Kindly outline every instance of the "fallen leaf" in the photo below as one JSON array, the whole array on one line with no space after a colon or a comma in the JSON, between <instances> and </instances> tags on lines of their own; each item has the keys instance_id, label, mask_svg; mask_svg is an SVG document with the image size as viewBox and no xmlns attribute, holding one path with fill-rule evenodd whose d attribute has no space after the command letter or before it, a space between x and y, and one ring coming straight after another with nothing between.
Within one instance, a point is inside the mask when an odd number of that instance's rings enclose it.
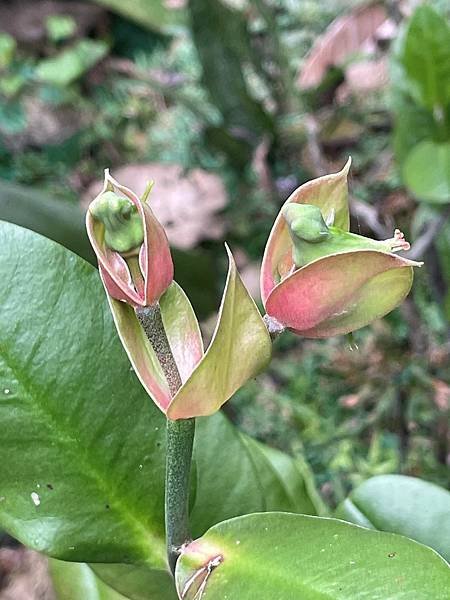
<instances>
[{"instance_id":1,"label":"fallen leaf","mask_svg":"<svg viewBox=\"0 0 450 600\"><path fill-rule=\"evenodd\" d=\"M340 17L333 21L324 34L317 39L310 52L304 64L298 79L298 86L302 89L307 89L318 85L330 66L342 65L349 56L361 49L364 44L371 41L378 29L388 18L385 8L381 5L376 4L359 8L347 15Z\"/></svg>"}]
</instances>

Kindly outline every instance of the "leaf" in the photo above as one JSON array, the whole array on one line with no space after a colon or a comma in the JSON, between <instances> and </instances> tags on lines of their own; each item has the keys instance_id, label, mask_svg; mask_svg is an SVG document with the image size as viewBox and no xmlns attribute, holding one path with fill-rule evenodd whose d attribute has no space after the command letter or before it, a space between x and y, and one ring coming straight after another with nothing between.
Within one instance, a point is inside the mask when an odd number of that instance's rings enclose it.
<instances>
[{"instance_id":1,"label":"leaf","mask_svg":"<svg viewBox=\"0 0 450 600\"><path fill-rule=\"evenodd\" d=\"M403 168L403 176L406 184L418 199L430 202L443 204L450 202L450 143L440 144L433 142L429 140L425 140L416 145L407 156Z\"/></svg>"},{"instance_id":2,"label":"leaf","mask_svg":"<svg viewBox=\"0 0 450 600\"><path fill-rule=\"evenodd\" d=\"M117 339L96 270L63 248L29 231L4 223L0 227L1 253L0 273L4 284L1 289L0 366L0 416L3 426L0 454L4 466L0 475L0 524L25 545L56 557L76 561L149 561L161 567L165 565L163 500L164 478L164 421L153 408L139 386ZM23 460L24 446L31 457Z\"/></svg>"},{"instance_id":3,"label":"leaf","mask_svg":"<svg viewBox=\"0 0 450 600\"><path fill-rule=\"evenodd\" d=\"M99 40L83 39L77 42L71 47L64 50L59 54L53 57L41 60L38 65L36 71L36 75L39 80L43 82L59 86L66 86L81 77L84 73L90 69L106 55L108 51L108 45L104 42Z\"/></svg>"},{"instance_id":4,"label":"leaf","mask_svg":"<svg viewBox=\"0 0 450 600\"><path fill-rule=\"evenodd\" d=\"M270 361L272 344L264 322L253 300L246 289L238 273L231 253L227 248L229 259L229 270L215 331L211 342L203 358L177 393L168 408L166 414L170 419L186 418L193 416L206 416L214 413L248 380L264 369Z\"/></svg>"},{"instance_id":5,"label":"leaf","mask_svg":"<svg viewBox=\"0 0 450 600\"><path fill-rule=\"evenodd\" d=\"M431 547L442 555L445 559L450 560L450 492L432 483L416 478L399 475L380 475L367 480L353 491L337 510L337 517L359 524L369 525L376 529L401 534Z\"/></svg>"},{"instance_id":6,"label":"leaf","mask_svg":"<svg viewBox=\"0 0 450 600\"><path fill-rule=\"evenodd\" d=\"M280 451L260 443L250 437L241 435L249 450L259 475L261 482L265 489L265 511L279 510L312 515L323 513L324 508L322 502L314 486L314 482L309 479L310 475L299 459L295 459Z\"/></svg>"},{"instance_id":7,"label":"leaf","mask_svg":"<svg viewBox=\"0 0 450 600\"><path fill-rule=\"evenodd\" d=\"M54 589L57 595L57 600L127 600L130 596L125 596L119 593L110 587L97 577L88 565L82 563L66 562L54 559L49 562L49 569ZM163 596L160 600L166 600ZM167 596L167 600L171 597Z\"/></svg>"},{"instance_id":8,"label":"leaf","mask_svg":"<svg viewBox=\"0 0 450 600\"><path fill-rule=\"evenodd\" d=\"M351 162L349 158L343 169L337 173L317 178L302 185L292 193L283 206L290 202L305 204L314 204L319 206L325 218L330 214L334 213L334 226L349 231L348 193L347 178ZM261 295L264 303L278 281L278 265L291 247L291 240L287 224L280 210L271 231L265 248L261 271Z\"/></svg>"},{"instance_id":9,"label":"leaf","mask_svg":"<svg viewBox=\"0 0 450 600\"><path fill-rule=\"evenodd\" d=\"M395 255L371 250L361 250L330 255L312 262L294 272L274 288L266 302L267 313L303 337L320 338L348 333L364 326L385 315L399 305L409 292L413 281L413 267L420 264Z\"/></svg>"},{"instance_id":10,"label":"leaf","mask_svg":"<svg viewBox=\"0 0 450 600\"><path fill-rule=\"evenodd\" d=\"M216 522L227 519L239 513L275 510L315 514L323 508L316 496L317 492L308 480L306 470L301 468L299 461L281 452L265 446L242 434L225 419L220 412L213 417L197 419L196 436L204 441L205 447L198 443L194 450L194 457L196 484L196 491L191 510L191 524L194 537L205 532L204 522ZM216 476L220 470L221 476Z\"/></svg>"},{"instance_id":11,"label":"leaf","mask_svg":"<svg viewBox=\"0 0 450 600\"><path fill-rule=\"evenodd\" d=\"M96 576L113 589L123 594L131 600L177 600L177 596L173 579L167 570L157 570L142 566L118 564L91 564L89 566Z\"/></svg>"},{"instance_id":12,"label":"leaf","mask_svg":"<svg viewBox=\"0 0 450 600\"><path fill-rule=\"evenodd\" d=\"M148 398L130 367L116 334L97 270L62 247L32 232L8 223L0 223L0 304L0 417L3 427L0 442L0 526L29 547L58 558L83 562L126 562L145 563L159 569L165 568L164 514L165 433L163 416ZM266 497L278 477L271 466L266 475L261 465L256 466L239 433L221 413L207 419L199 419L195 439L191 505L193 533L199 535L216 522L242 513L267 510ZM296 499L296 504L282 506L292 511L308 498ZM270 508L281 508L274 501ZM24 460L24 447L29 458Z\"/></svg>"},{"instance_id":13,"label":"leaf","mask_svg":"<svg viewBox=\"0 0 450 600\"><path fill-rule=\"evenodd\" d=\"M92 263L96 262L95 256L90 245L85 228L83 215L77 206L63 202L47 193L37 191L31 188L0 180L0 219L25 227L58 242Z\"/></svg>"},{"instance_id":14,"label":"leaf","mask_svg":"<svg viewBox=\"0 0 450 600\"><path fill-rule=\"evenodd\" d=\"M417 96L426 107L432 110L438 107L444 108L450 100L450 27L443 16L439 15L431 6L423 5L417 8L410 21L407 30L401 59L407 75L415 84L417 89Z\"/></svg>"},{"instance_id":15,"label":"leaf","mask_svg":"<svg viewBox=\"0 0 450 600\"><path fill-rule=\"evenodd\" d=\"M378 4L360 7L347 15L339 17L328 27L325 33L317 38L303 66L298 82L299 88L306 89L319 85L326 74L331 65L340 66L350 57L359 51L365 42L374 36L376 31L387 19L386 9Z\"/></svg>"},{"instance_id":16,"label":"leaf","mask_svg":"<svg viewBox=\"0 0 450 600\"><path fill-rule=\"evenodd\" d=\"M361 528L341 521L283 513L265 513L248 515L220 523L211 529L201 538L187 546L177 564L176 573L177 590L182 600L250 599L267 600L279 599L330 600L353 600L357 598L369 598L373 600L402 600L410 597L416 600L447 600L450 581L450 570L444 560L431 549L400 536Z\"/></svg>"},{"instance_id":17,"label":"leaf","mask_svg":"<svg viewBox=\"0 0 450 600\"><path fill-rule=\"evenodd\" d=\"M127 3L120 0L95 0L95 2L135 22L141 26L164 33L174 32L185 24L186 17L184 9L171 9L166 6L169 3L162 0L127 0Z\"/></svg>"}]
</instances>

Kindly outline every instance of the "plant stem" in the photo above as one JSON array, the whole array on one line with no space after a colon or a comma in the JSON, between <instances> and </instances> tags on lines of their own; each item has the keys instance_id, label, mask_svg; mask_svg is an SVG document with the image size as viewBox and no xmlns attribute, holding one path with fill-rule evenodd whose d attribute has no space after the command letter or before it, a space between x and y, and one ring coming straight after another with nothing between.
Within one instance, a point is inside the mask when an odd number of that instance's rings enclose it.
<instances>
[{"instance_id":1,"label":"plant stem","mask_svg":"<svg viewBox=\"0 0 450 600\"><path fill-rule=\"evenodd\" d=\"M180 553L181 546L191 540L189 528L189 486L192 452L195 428L195 419L182 419L174 421L167 419L167 428L166 482L165 497L165 517L167 552L170 570L174 573L176 562Z\"/></svg>"},{"instance_id":2,"label":"plant stem","mask_svg":"<svg viewBox=\"0 0 450 600\"><path fill-rule=\"evenodd\" d=\"M190 475L195 427L195 419L183 419L175 420L167 419L166 483L165 488L165 519L167 554L170 571L174 574L176 562L180 554L181 546L191 540L189 528L189 507ZM167 380L172 398L181 386L182 382L164 327L159 304L135 309L136 315L148 338L157 356Z\"/></svg>"}]
</instances>

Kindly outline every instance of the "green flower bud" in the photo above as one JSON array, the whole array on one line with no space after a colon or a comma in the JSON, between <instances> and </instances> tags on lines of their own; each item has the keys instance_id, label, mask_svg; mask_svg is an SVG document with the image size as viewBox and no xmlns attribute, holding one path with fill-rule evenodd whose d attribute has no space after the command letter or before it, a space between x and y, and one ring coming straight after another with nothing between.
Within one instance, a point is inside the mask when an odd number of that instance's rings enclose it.
<instances>
[{"instance_id":1,"label":"green flower bud","mask_svg":"<svg viewBox=\"0 0 450 600\"><path fill-rule=\"evenodd\" d=\"M124 254L128 254L136 248L137 252L144 241L144 232L142 220L137 209L130 200L117 194L112 191L107 191L102 194L90 205L89 210L93 217L101 222L105 228L105 244L112 250Z\"/></svg>"}]
</instances>

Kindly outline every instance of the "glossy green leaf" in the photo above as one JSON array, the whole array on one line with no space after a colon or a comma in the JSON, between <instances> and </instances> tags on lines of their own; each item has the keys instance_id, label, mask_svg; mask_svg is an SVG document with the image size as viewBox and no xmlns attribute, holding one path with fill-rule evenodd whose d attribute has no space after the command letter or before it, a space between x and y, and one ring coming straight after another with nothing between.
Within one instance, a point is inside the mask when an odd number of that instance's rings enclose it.
<instances>
[{"instance_id":1,"label":"glossy green leaf","mask_svg":"<svg viewBox=\"0 0 450 600\"><path fill-rule=\"evenodd\" d=\"M424 4L416 9L409 23L405 38L403 51L401 59L408 76L415 84L417 89L417 97L427 107L432 110L439 108L443 109L450 100L450 27L447 23L445 17L440 15L430 6Z\"/></svg>"},{"instance_id":2,"label":"glossy green leaf","mask_svg":"<svg viewBox=\"0 0 450 600\"><path fill-rule=\"evenodd\" d=\"M149 568L145 566L118 564L101 564L98 563L89 565L95 575L111 588L124 595L131 600L177 600L177 596L173 579L167 570L158 570Z\"/></svg>"},{"instance_id":3,"label":"glossy green leaf","mask_svg":"<svg viewBox=\"0 0 450 600\"><path fill-rule=\"evenodd\" d=\"M38 191L32 188L0 180L0 219L16 224L41 234L59 243L76 253L84 259L96 264L96 259L86 233L84 217L78 206L57 199L46 193Z\"/></svg>"},{"instance_id":4,"label":"glossy green leaf","mask_svg":"<svg viewBox=\"0 0 450 600\"><path fill-rule=\"evenodd\" d=\"M342 503L337 512L338 517L361 525L370 526L376 529L401 534L431 547L441 554L446 559L450 561L450 493L437 485L416 478L399 475L382 475L371 478L355 489L347 499Z\"/></svg>"},{"instance_id":5,"label":"glossy green leaf","mask_svg":"<svg viewBox=\"0 0 450 600\"><path fill-rule=\"evenodd\" d=\"M408 155L403 166L403 175L405 183L419 200L424 200L435 203L450 203L450 143L440 144L429 140L425 140L416 145Z\"/></svg>"},{"instance_id":6,"label":"glossy green leaf","mask_svg":"<svg viewBox=\"0 0 450 600\"><path fill-rule=\"evenodd\" d=\"M129 600L130 596L124 596L99 579L87 564L61 561L52 558L49 562L49 570L57 600ZM163 595L160 600L166 600ZM170 596L167 596L167 600L171 600ZM150 595L149 600L153 600Z\"/></svg>"},{"instance_id":7,"label":"glossy green leaf","mask_svg":"<svg viewBox=\"0 0 450 600\"><path fill-rule=\"evenodd\" d=\"M248 515L221 523L210 529L203 537L189 544L177 564L176 575L178 593L183 600L216 600L220 599L259 600L354 600L359 597L374 600L431 600L447 600L450 583L450 570L447 563L433 550L404 537L362 528L341 521L283 513L266 513Z\"/></svg>"},{"instance_id":8,"label":"glossy green leaf","mask_svg":"<svg viewBox=\"0 0 450 600\"><path fill-rule=\"evenodd\" d=\"M59 54L55 56L41 60L36 70L36 76L41 81L55 85L62 86L68 85L79 78L87 71L103 58L105 57L108 51L108 45L103 41L87 39L82 39L77 42L71 47L64 50Z\"/></svg>"},{"instance_id":9,"label":"glossy green leaf","mask_svg":"<svg viewBox=\"0 0 450 600\"><path fill-rule=\"evenodd\" d=\"M121 0L95 0L95 2L135 22L139 25L147 28L165 33L169 33L185 25L186 16L184 9L168 8L163 0L128 0L124 2Z\"/></svg>"},{"instance_id":10,"label":"glossy green leaf","mask_svg":"<svg viewBox=\"0 0 450 600\"><path fill-rule=\"evenodd\" d=\"M246 381L255 376L266 367L270 360L272 345L267 329L256 305L246 289L239 275L232 255L229 251L229 270L215 331L211 342L203 358L191 375L176 394L167 410L168 417L174 419L209 415L217 411Z\"/></svg>"},{"instance_id":11,"label":"glossy green leaf","mask_svg":"<svg viewBox=\"0 0 450 600\"><path fill-rule=\"evenodd\" d=\"M31 232L3 222L0 228L0 269L2 284L0 291L0 419L3 424L0 451L3 467L0 473L0 524L28 546L59 558L77 561L150 561L162 567L165 563L163 512L164 460L164 420L153 407L139 385L117 338L96 270L63 248Z\"/></svg>"},{"instance_id":12,"label":"glossy green leaf","mask_svg":"<svg viewBox=\"0 0 450 600\"><path fill-rule=\"evenodd\" d=\"M324 176L307 182L295 190L287 200L283 206L291 202L316 205L321 209L324 218L334 215L334 223L337 227L349 231L348 187L347 178L351 162L350 158L340 172ZM287 223L280 210L270 233L264 253L261 270L261 294L264 303L279 280L278 268L281 261L285 259L288 252L290 256L286 259L291 263L286 265L286 271L289 271L293 264L290 252L292 244Z\"/></svg>"},{"instance_id":13,"label":"glossy green leaf","mask_svg":"<svg viewBox=\"0 0 450 600\"><path fill-rule=\"evenodd\" d=\"M0 304L0 418L3 425L0 443L0 526L28 546L62 559L97 562L146 562L157 568L165 567L163 503L164 492L165 446L164 417L149 399L133 372L117 336L97 270L62 247L32 232L8 223L0 223ZM267 510L266 496L275 482L257 467L238 431L218 412L214 417L199 420L196 435L192 484L192 533L199 535L216 522L242 513ZM283 508L297 510L298 503L288 507L283 499ZM282 508L273 501L269 508Z\"/></svg>"},{"instance_id":14,"label":"glossy green leaf","mask_svg":"<svg viewBox=\"0 0 450 600\"><path fill-rule=\"evenodd\" d=\"M295 459L280 451L260 443L250 437L241 434L241 437L246 444L258 473L261 483L265 489L264 498L266 511L281 510L311 515L324 514L324 506L315 488L314 481L306 465L299 458Z\"/></svg>"},{"instance_id":15,"label":"glossy green leaf","mask_svg":"<svg viewBox=\"0 0 450 600\"><path fill-rule=\"evenodd\" d=\"M240 432L225 419L220 412L212 417L198 419L196 433L199 439L205 440L206 448L199 442L194 449L194 460L195 496L191 502L191 525L194 538L205 532L204 522L218 522L248 512L279 510L316 514L322 510L313 482L309 480L307 471L299 461L281 452L258 443Z\"/></svg>"}]
</instances>

